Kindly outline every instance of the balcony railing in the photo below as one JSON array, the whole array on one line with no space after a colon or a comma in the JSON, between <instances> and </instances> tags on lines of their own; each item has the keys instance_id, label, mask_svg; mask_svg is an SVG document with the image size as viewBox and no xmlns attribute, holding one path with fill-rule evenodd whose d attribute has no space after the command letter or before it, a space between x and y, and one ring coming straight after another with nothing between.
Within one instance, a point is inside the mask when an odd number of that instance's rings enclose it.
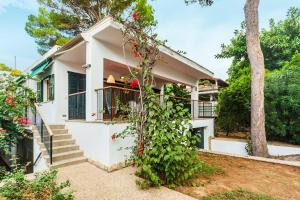
<instances>
[{"instance_id":1,"label":"balcony railing","mask_svg":"<svg viewBox=\"0 0 300 200\"><path fill-rule=\"evenodd\" d=\"M132 108L132 109L136 108L139 104L139 91L130 89L123 88L111 86L110 87L106 87L101 89L97 89L96 91L97 95L97 118L98 120L113 121L121 121L125 119L128 114L128 108Z\"/></svg>"},{"instance_id":2,"label":"balcony railing","mask_svg":"<svg viewBox=\"0 0 300 200\"><path fill-rule=\"evenodd\" d=\"M118 87L111 86L95 90L97 94L97 119L105 121L124 121L129 112L128 113L128 109L135 109L139 104L139 91L131 89L124 88ZM210 102L204 102L196 100L186 99L188 98L175 97L174 100L176 104L176 102L181 103L190 110L193 119L202 118L212 118L216 117L214 104Z\"/></svg>"}]
</instances>

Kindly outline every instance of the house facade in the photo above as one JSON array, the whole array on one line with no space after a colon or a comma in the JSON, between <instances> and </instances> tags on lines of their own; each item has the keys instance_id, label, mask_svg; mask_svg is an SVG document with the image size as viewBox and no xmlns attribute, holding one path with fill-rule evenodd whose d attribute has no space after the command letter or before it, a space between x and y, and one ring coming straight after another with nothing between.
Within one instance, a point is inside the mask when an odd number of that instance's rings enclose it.
<instances>
[{"instance_id":1,"label":"house facade","mask_svg":"<svg viewBox=\"0 0 300 200\"><path fill-rule=\"evenodd\" d=\"M221 89L227 87L228 85L226 82L221 79L214 77L210 78L200 79L199 82L198 90L199 94L199 101L202 102L200 107L198 108L200 109L199 114L201 116L206 116L217 117L216 108L217 107L218 95Z\"/></svg>"},{"instance_id":2,"label":"house facade","mask_svg":"<svg viewBox=\"0 0 300 200\"><path fill-rule=\"evenodd\" d=\"M39 81L27 80L25 84L37 91L39 100L37 107L38 120L35 114L31 114L31 119L37 123L36 133L43 133L43 136L38 139L35 145L35 157L39 157L36 166L37 171L41 170L50 166L55 166L59 167L78 162L88 161L100 167L110 171L123 165L125 160L130 156L130 152L124 148L133 145L134 138L112 140L111 136L125 129L127 125L124 121L126 114L121 110L121 105L125 104L133 107L138 105L138 92L129 88L126 78L129 74L128 67L134 68L137 64L137 59L131 55L129 49L123 49L122 43L123 39L121 30L123 26L110 18L106 18L76 37L68 43L61 47L55 46L38 61L25 71L40 80ZM200 65L165 46L160 46L161 58L153 69L155 83L152 88L162 96L164 85L168 83L179 83L186 86L191 93L191 99L188 105L191 111L193 118L191 122L195 131L203 135L200 147L208 150L208 138L214 134L214 119L200 116L199 111L199 93L198 80L213 77L213 73ZM51 136L51 148L49 140L41 141L44 136Z\"/></svg>"}]
</instances>

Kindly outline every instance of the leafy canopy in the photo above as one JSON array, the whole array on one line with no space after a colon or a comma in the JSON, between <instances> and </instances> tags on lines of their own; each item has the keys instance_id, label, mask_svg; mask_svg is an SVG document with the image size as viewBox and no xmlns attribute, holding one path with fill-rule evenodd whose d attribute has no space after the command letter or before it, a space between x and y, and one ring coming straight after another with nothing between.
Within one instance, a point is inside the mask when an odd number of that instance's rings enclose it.
<instances>
[{"instance_id":1,"label":"leafy canopy","mask_svg":"<svg viewBox=\"0 0 300 200\"><path fill-rule=\"evenodd\" d=\"M38 0L40 7L37 15L29 15L28 20L26 24L25 29L30 36L34 38L38 46L38 53L43 54L55 45L62 45L78 34L87 29L105 17L109 15L116 18L120 18L125 11L135 0L83 0L79 1L75 0Z\"/></svg>"},{"instance_id":2,"label":"leafy canopy","mask_svg":"<svg viewBox=\"0 0 300 200\"><path fill-rule=\"evenodd\" d=\"M262 50L265 58L265 65L266 69L271 70L278 69L283 67L283 63L289 61L292 57L300 48L300 8L291 7L287 13L286 19L282 20L277 23L275 23L274 19L270 19L269 24L269 29L263 29L260 33L260 38ZM235 30L234 35L229 44L221 44L222 51L215 57L220 58L233 58L232 64L228 71L229 75L229 81L233 79L237 78L237 74L239 70L246 67L250 67L250 65L247 53L246 40L246 34L245 25L243 22L240 30Z\"/></svg>"},{"instance_id":3,"label":"leafy canopy","mask_svg":"<svg viewBox=\"0 0 300 200\"><path fill-rule=\"evenodd\" d=\"M222 44L222 51L215 57L220 58L232 58L232 63L228 71L229 77L229 87L222 90L219 96L219 100L218 109L219 113L218 122L218 127L228 132L242 128L246 128L249 127L250 114L250 84L250 65L247 54L246 41L245 25L243 22L240 30L235 30L235 34L228 45ZM286 19L280 21L276 24L272 18L269 24L269 29L263 29L260 34L261 44L265 59L265 65L268 71L267 76L275 76L271 79L267 78L266 83L265 93L271 95L270 100L275 98L274 94L283 95L280 91L279 85L276 92L267 91L273 88L274 90L277 88L270 87L269 82L278 76L272 75L273 71L277 73L283 73L282 71L278 72L274 71L276 69L280 69L286 65L300 48L300 9L292 7L288 10ZM266 99L266 121L267 131L270 131L271 122L268 118L268 99ZM299 63L299 58L295 57L291 62L295 64ZM273 129L271 134L279 134L279 129ZM278 79L278 84L282 83L283 80ZM292 86L288 84L287 87ZM292 70L296 70L294 67Z\"/></svg>"},{"instance_id":4,"label":"leafy canopy","mask_svg":"<svg viewBox=\"0 0 300 200\"><path fill-rule=\"evenodd\" d=\"M266 121L267 137L270 139L293 143L296 144L300 144L300 78L300 52L292 58L291 62L287 62L285 66L281 69L274 71L268 75L266 80L265 97Z\"/></svg>"}]
</instances>

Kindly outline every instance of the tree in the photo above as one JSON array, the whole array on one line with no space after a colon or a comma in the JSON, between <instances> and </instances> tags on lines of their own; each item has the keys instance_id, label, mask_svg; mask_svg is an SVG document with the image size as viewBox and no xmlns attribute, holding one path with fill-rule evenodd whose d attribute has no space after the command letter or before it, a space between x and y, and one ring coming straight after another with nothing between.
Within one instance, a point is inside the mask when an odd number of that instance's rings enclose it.
<instances>
[{"instance_id":1,"label":"tree","mask_svg":"<svg viewBox=\"0 0 300 200\"><path fill-rule=\"evenodd\" d=\"M299 102L300 96L300 52L293 57L291 61L286 63L282 69L275 70L269 74L266 78L265 96L266 116L266 122L267 138L273 140L278 140L295 144L300 144L300 100Z\"/></svg>"},{"instance_id":2,"label":"tree","mask_svg":"<svg viewBox=\"0 0 300 200\"><path fill-rule=\"evenodd\" d=\"M62 45L78 34L87 29L105 17L109 15L115 18L120 18L124 12L135 0L86 0L82 1L72 0L38 0L40 7L37 15L29 15L28 20L26 24L25 29L30 36L34 38L38 46L38 53L43 54L55 45Z\"/></svg>"},{"instance_id":3,"label":"tree","mask_svg":"<svg viewBox=\"0 0 300 200\"><path fill-rule=\"evenodd\" d=\"M259 35L258 16L258 12L259 0L246 0L245 9L244 7L246 25L246 29L247 51L250 62L251 68L251 135L254 155L259 156L267 156L267 146L265 132L265 126L264 103L264 59L260 44ZM185 0L186 3L198 3L203 6L210 6L213 2L213 0Z\"/></svg>"},{"instance_id":4,"label":"tree","mask_svg":"<svg viewBox=\"0 0 300 200\"><path fill-rule=\"evenodd\" d=\"M287 12L286 18L276 23L273 18L269 20L269 25L268 29L262 29L260 33L260 39L261 45L265 60L265 68L269 70L280 69L285 62L289 61L292 57L300 48L300 37L299 39L300 31L300 8L291 7ZM229 44L222 44L221 47L222 48L221 53L217 54L215 58L232 58L233 60L228 72L229 76L229 81L237 78L238 71L244 68L250 68L250 63L248 57L246 43L246 34L245 23L243 22L240 30L235 30L234 35Z\"/></svg>"},{"instance_id":5,"label":"tree","mask_svg":"<svg viewBox=\"0 0 300 200\"><path fill-rule=\"evenodd\" d=\"M229 87L222 90L219 96L218 101L219 112L217 124L219 128L227 127L225 131L232 131L237 130L240 126L244 127L248 124L239 120L240 119L250 119L250 104L249 109L237 110L236 107L236 95L240 95L238 99L241 106L248 105L251 99L250 92L250 81L246 83L243 78L246 72L250 79L250 63L248 57L246 43L246 36L245 23L243 22L240 30L235 30L234 35L229 44L222 44L222 51L215 57L220 58L232 58L232 63L228 71L229 77L228 81ZM262 29L260 35L262 50L265 56L265 68L271 72L275 69L280 69L284 66L286 62L290 61L293 56L300 48L300 26L299 28L300 20L300 8L291 7L287 12L287 17L283 20L276 22L271 18L267 29ZM265 92L271 95L276 94L268 91L271 88L267 85L265 88ZM266 118L266 125L267 131L270 131L269 127L273 124L267 124L271 121ZM280 135L281 133L275 133L273 132L280 129L273 129L272 133L267 133L267 137L270 134L276 134ZM269 76L273 73L267 73L266 75L267 81ZM269 102L267 101L264 106L268 106ZM234 119L234 122L228 124L232 119ZM249 122L246 120L244 122Z\"/></svg>"},{"instance_id":6,"label":"tree","mask_svg":"<svg viewBox=\"0 0 300 200\"><path fill-rule=\"evenodd\" d=\"M259 17L258 12L259 0L247 0L244 10L245 13L246 27L247 51L250 62L251 68L251 136L253 155L258 156L267 157L268 153L265 129L265 122L264 99L264 78L265 74L264 63L264 58L263 53L261 49L259 37Z\"/></svg>"},{"instance_id":7,"label":"tree","mask_svg":"<svg viewBox=\"0 0 300 200\"><path fill-rule=\"evenodd\" d=\"M243 70L239 70L239 73L237 74L238 78L234 79L230 82L229 86L221 90L218 96L218 100L217 109L218 117L216 123L217 129L221 130L226 131L227 135L233 131L237 130L238 131L246 131L250 126L250 118L251 102L250 104L251 91L250 87L251 83L250 68L244 68Z\"/></svg>"}]
</instances>

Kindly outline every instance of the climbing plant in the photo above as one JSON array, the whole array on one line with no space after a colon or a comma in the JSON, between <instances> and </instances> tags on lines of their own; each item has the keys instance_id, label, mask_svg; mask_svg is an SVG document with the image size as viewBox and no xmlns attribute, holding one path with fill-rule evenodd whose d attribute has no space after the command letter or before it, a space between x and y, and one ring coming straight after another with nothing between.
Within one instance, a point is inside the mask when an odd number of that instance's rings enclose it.
<instances>
[{"instance_id":1,"label":"climbing plant","mask_svg":"<svg viewBox=\"0 0 300 200\"><path fill-rule=\"evenodd\" d=\"M130 49L133 57L135 57L138 63L135 68L128 67L130 72L131 88L135 88L140 91L139 104L135 109L131 109L128 119L129 125L124 132L113 136L112 139L134 135L136 139L135 144L132 148L132 155L131 160L137 167L137 174L145 179L136 183L143 187L166 185L173 187L179 184L184 184L190 178L196 175L202 168L203 164L198 158L195 144L199 138L192 135L191 130L192 126L189 122L191 116L188 109L179 101L174 101L175 94L174 85L170 84L166 84L162 104L161 97L154 92L153 88L155 81L152 72L153 68L160 57L159 45L163 45L165 41L159 41L154 31L156 23L153 16L153 10L146 0L138 0L133 7L131 15L127 20L123 21L124 27L123 31L124 41L123 45L124 49L124 57L127 58L125 49Z\"/></svg>"},{"instance_id":2,"label":"climbing plant","mask_svg":"<svg viewBox=\"0 0 300 200\"><path fill-rule=\"evenodd\" d=\"M17 143L17 140L25 136L24 126L30 122L26 117L25 109L31 109L35 100L36 96L34 92L29 88L24 85L21 80L24 79L29 78L28 75L23 75L20 71L6 67L1 67L0 70L0 133L0 150L9 153L11 147Z\"/></svg>"}]
</instances>

